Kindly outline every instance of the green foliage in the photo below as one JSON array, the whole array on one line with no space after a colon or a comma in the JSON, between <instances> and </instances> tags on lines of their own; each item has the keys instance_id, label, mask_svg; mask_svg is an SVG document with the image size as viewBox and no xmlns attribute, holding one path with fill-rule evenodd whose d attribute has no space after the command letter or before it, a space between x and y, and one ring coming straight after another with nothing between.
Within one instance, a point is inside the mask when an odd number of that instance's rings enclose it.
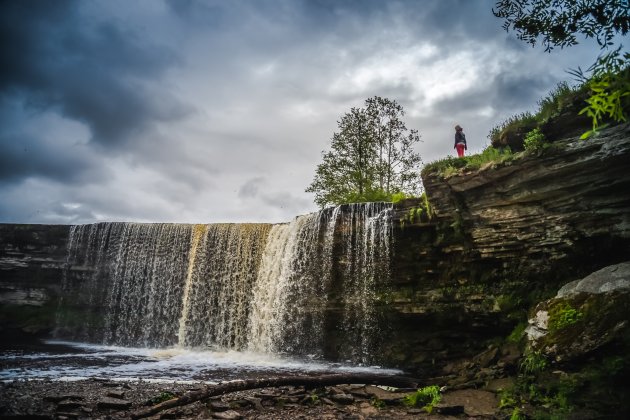
<instances>
[{"instance_id":1,"label":"green foliage","mask_svg":"<svg viewBox=\"0 0 630 420\"><path fill-rule=\"evenodd\" d=\"M423 174L434 173L443 177L447 178L456 174L462 169L476 170L480 168L484 165L491 162L497 164L511 160L514 156L508 146L501 149L488 146L481 153L459 158L449 157L435 161L426 165L423 169Z\"/></svg>"},{"instance_id":2,"label":"green foliage","mask_svg":"<svg viewBox=\"0 0 630 420\"><path fill-rule=\"evenodd\" d=\"M166 391L162 392L158 395L151 398L144 404L146 405L150 405L150 406L154 405L176 398L176 396L169 392Z\"/></svg>"},{"instance_id":3,"label":"green foliage","mask_svg":"<svg viewBox=\"0 0 630 420\"><path fill-rule=\"evenodd\" d=\"M518 403L517 397L514 392L515 391L511 388L502 390L499 394L500 399L499 406L500 409L507 408L516 407Z\"/></svg>"},{"instance_id":4,"label":"green foliage","mask_svg":"<svg viewBox=\"0 0 630 420\"><path fill-rule=\"evenodd\" d=\"M410 407L420 407L420 406L430 414L435 406L440 403L441 397L440 390L437 385L432 385L417 390L415 393L408 395L402 400L404 404Z\"/></svg>"},{"instance_id":5,"label":"green foliage","mask_svg":"<svg viewBox=\"0 0 630 420\"><path fill-rule=\"evenodd\" d=\"M545 149L549 145L547 142L545 137L540 130L541 129L536 128L527 133L524 140L524 146L525 150L531 153L537 153Z\"/></svg>"},{"instance_id":6,"label":"green foliage","mask_svg":"<svg viewBox=\"0 0 630 420\"><path fill-rule=\"evenodd\" d=\"M602 123L611 120L618 123L627 121L627 113L630 106L630 53L624 53L622 57L621 46L615 50L599 57L597 61L587 71L590 77L585 76L581 69L571 72L591 90L591 95L586 101L588 105L581 110L579 114L585 114L592 119L592 129L582 135L582 139L588 138L607 125Z\"/></svg>"},{"instance_id":7,"label":"green foliage","mask_svg":"<svg viewBox=\"0 0 630 420\"><path fill-rule=\"evenodd\" d=\"M478 169L485 164L490 162L497 163L503 162L510 159L512 155L510 148L506 147L501 149L488 146L479 154L470 155L466 159L466 169Z\"/></svg>"},{"instance_id":8,"label":"green foliage","mask_svg":"<svg viewBox=\"0 0 630 420\"><path fill-rule=\"evenodd\" d=\"M555 47L561 48L577 44L576 34L580 34L588 38L595 38L602 49L611 45L616 34L626 34L630 28L628 20L628 5L627 0L592 0L588 1L574 0L498 0L492 11L495 16L504 19L503 27L508 31L512 29L516 32L518 38L533 45L541 38L546 51L550 51Z\"/></svg>"},{"instance_id":9,"label":"green foliage","mask_svg":"<svg viewBox=\"0 0 630 420\"><path fill-rule=\"evenodd\" d=\"M426 221L431 220L433 216L430 204L427 197L426 193L423 193L421 197L422 201L419 206L414 207L410 208L400 222L403 228L408 224L413 224L422 221L423 219Z\"/></svg>"},{"instance_id":10,"label":"green foliage","mask_svg":"<svg viewBox=\"0 0 630 420\"><path fill-rule=\"evenodd\" d=\"M391 196L391 200L394 204L411 197L412 196L409 196L403 192L396 192Z\"/></svg>"},{"instance_id":11,"label":"green foliage","mask_svg":"<svg viewBox=\"0 0 630 420\"><path fill-rule=\"evenodd\" d=\"M518 407L514 407L512 412L510 416L510 420L524 420L527 418L526 417L521 411Z\"/></svg>"},{"instance_id":12,"label":"green foliage","mask_svg":"<svg viewBox=\"0 0 630 420\"><path fill-rule=\"evenodd\" d=\"M521 113L511 117L493 128L492 128L487 137L493 142L498 141L503 133L508 132L521 132L532 127L536 127L559 115L573 102L575 97L580 94L582 88L576 87L572 87L566 82L560 82L543 98L538 101L538 109L535 114L528 112Z\"/></svg>"},{"instance_id":13,"label":"green foliage","mask_svg":"<svg viewBox=\"0 0 630 420\"><path fill-rule=\"evenodd\" d=\"M548 327L549 331L557 331L574 324L581 320L584 315L582 312L572 307L569 303L563 302L563 303L556 305L549 310L549 316Z\"/></svg>"},{"instance_id":14,"label":"green foliage","mask_svg":"<svg viewBox=\"0 0 630 420\"><path fill-rule=\"evenodd\" d=\"M424 205L424 209L425 209L429 219L432 219L433 213L431 206L428 200L428 196L426 192L424 192L421 197L423 200Z\"/></svg>"},{"instance_id":15,"label":"green foliage","mask_svg":"<svg viewBox=\"0 0 630 420\"><path fill-rule=\"evenodd\" d=\"M384 401L376 397L374 397L370 400L370 404L374 407L378 409L382 409L385 408L386 405Z\"/></svg>"},{"instance_id":16,"label":"green foliage","mask_svg":"<svg viewBox=\"0 0 630 420\"><path fill-rule=\"evenodd\" d=\"M539 108L537 113L535 116L537 122L543 123L561 114L565 107L571 103L571 100L579 90L578 88L572 87L566 82L563 81L557 84L557 86L544 98L538 101Z\"/></svg>"},{"instance_id":17,"label":"green foliage","mask_svg":"<svg viewBox=\"0 0 630 420\"><path fill-rule=\"evenodd\" d=\"M508 131L517 131L523 127L529 126L537 123L537 119L535 115L529 112L524 112L519 114L512 116L508 118L496 126L492 128L487 137L492 141L498 140L503 132Z\"/></svg>"},{"instance_id":18,"label":"green foliage","mask_svg":"<svg viewBox=\"0 0 630 420\"><path fill-rule=\"evenodd\" d=\"M547 52L556 46L563 47L577 44L576 33L595 38L602 49L607 49L614 45L614 37L618 34L625 35L630 28L627 0L594 0L590 1L568 0L560 0L552 2L545 0L498 0L493 11L495 16L504 19L504 28L516 30L518 38L535 45L540 36ZM585 139L595 134L606 125L607 119L619 123L627 120L627 110L630 105L630 57L628 53L621 54L621 44L616 49L599 57L586 73L591 72L591 77L585 76L581 69L571 71L592 93L586 101L588 105L579 112L592 118L592 129L584 133L581 138ZM548 108L554 109L553 105L543 100L539 120L545 120L550 114ZM555 92L561 97L570 92L567 85ZM494 140L499 138L500 131L493 129L490 134Z\"/></svg>"},{"instance_id":19,"label":"green foliage","mask_svg":"<svg viewBox=\"0 0 630 420\"><path fill-rule=\"evenodd\" d=\"M524 374L529 375L536 375L540 373L545 370L548 364L547 359L539 352L534 351L530 351L525 355L521 361L520 365L520 369Z\"/></svg>"},{"instance_id":20,"label":"green foliage","mask_svg":"<svg viewBox=\"0 0 630 420\"><path fill-rule=\"evenodd\" d=\"M419 170L421 158L413 149L420 140L417 130L408 130L403 121L404 109L394 101L379 97L366 99L364 108L353 108L338 121L339 131L333 134L329 151L323 153L323 162L317 166L314 180L305 191L315 193L315 203L322 207L332 204L375 201L391 201L395 194L415 195L419 193L421 186Z\"/></svg>"},{"instance_id":21,"label":"green foliage","mask_svg":"<svg viewBox=\"0 0 630 420\"><path fill-rule=\"evenodd\" d=\"M521 322L516 326L506 339L507 342L514 343L518 343L522 340L523 336L524 338L525 330L528 324L525 322Z\"/></svg>"}]
</instances>

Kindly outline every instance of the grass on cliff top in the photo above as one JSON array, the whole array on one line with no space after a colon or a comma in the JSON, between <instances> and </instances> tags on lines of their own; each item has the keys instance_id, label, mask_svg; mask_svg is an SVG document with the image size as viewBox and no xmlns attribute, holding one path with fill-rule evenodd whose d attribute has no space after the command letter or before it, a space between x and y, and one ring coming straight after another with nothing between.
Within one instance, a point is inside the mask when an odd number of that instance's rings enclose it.
<instances>
[{"instance_id":1,"label":"grass on cliff top","mask_svg":"<svg viewBox=\"0 0 630 420\"><path fill-rule=\"evenodd\" d=\"M538 109L536 113L525 112L510 117L492 128L487 137L493 143L497 142L504 133L519 131L527 127L533 128L538 127L552 119L559 116L560 114L588 91L588 86L584 84L580 86L571 86L566 82L560 82L549 92L547 96L538 101Z\"/></svg>"},{"instance_id":2,"label":"grass on cliff top","mask_svg":"<svg viewBox=\"0 0 630 420\"><path fill-rule=\"evenodd\" d=\"M477 170L489 163L497 164L513 160L515 156L508 147L500 149L489 146L480 153L460 158L450 156L430 163L424 166L422 172L423 176L429 174L436 174L446 178L450 177L458 173L462 170Z\"/></svg>"}]
</instances>

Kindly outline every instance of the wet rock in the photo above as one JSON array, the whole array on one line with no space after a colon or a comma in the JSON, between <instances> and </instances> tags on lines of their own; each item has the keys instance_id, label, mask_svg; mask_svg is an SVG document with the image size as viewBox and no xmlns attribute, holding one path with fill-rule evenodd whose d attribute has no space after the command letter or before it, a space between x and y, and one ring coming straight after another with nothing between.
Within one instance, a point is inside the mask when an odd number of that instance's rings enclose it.
<instances>
[{"instance_id":1,"label":"wet rock","mask_svg":"<svg viewBox=\"0 0 630 420\"><path fill-rule=\"evenodd\" d=\"M377 408L366 402L364 402L359 405L359 413L363 416L367 418L375 417L379 415L379 411Z\"/></svg>"},{"instance_id":2,"label":"wet rock","mask_svg":"<svg viewBox=\"0 0 630 420\"><path fill-rule=\"evenodd\" d=\"M299 387L288 391L287 394L287 395L292 396L301 396L306 393L303 387Z\"/></svg>"},{"instance_id":3,"label":"wet rock","mask_svg":"<svg viewBox=\"0 0 630 420\"><path fill-rule=\"evenodd\" d=\"M265 399L274 399L279 397L282 395L278 392L277 392L266 390L264 391L253 394L256 398Z\"/></svg>"},{"instance_id":4,"label":"wet rock","mask_svg":"<svg viewBox=\"0 0 630 420\"><path fill-rule=\"evenodd\" d=\"M630 262L626 262L606 267L591 274L580 280L576 280L565 285L559 289L556 297L559 298L582 293L588 293L592 294L605 293L623 289L630 289Z\"/></svg>"},{"instance_id":5,"label":"wet rock","mask_svg":"<svg viewBox=\"0 0 630 420\"><path fill-rule=\"evenodd\" d=\"M334 394L330 396L330 399L335 402L342 404L347 405L354 403L355 400L353 396L348 394Z\"/></svg>"},{"instance_id":6,"label":"wet rock","mask_svg":"<svg viewBox=\"0 0 630 420\"><path fill-rule=\"evenodd\" d=\"M124 399L125 392L124 391L116 390L112 390L114 391L110 391L106 394L108 397L120 399Z\"/></svg>"},{"instance_id":7,"label":"wet rock","mask_svg":"<svg viewBox=\"0 0 630 420\"><path fill-rule=\"evenodd\" d=\"M116 398L107 397L103 397L97 401L97 407L103 409L127 409L131 407L131 403L132 402Z\"/></svg>"},{"instance_id":8,"label":"wet rock","mask_svg":"<svg viewBox=\"0 0 630 420\"><path fill-rule=\"evenodd\" d=\"M262 405L262 401L260 398L252 397L245 397L245 401L246 400L251 403L252 406L258 411L263 411L264 409L264 407Z\"/></svg>"},{"instance_id":9,"label":"wet rock","mask_svg":"<svg viewBox=\"0 0 630 420\"><path fill-rule=\"evenodd\" d=\"M370 399L371 396L367 393L363 387L359 388L353 389L350 390L350 394L356 398L365 399Z\"/></svg>"},{"instance_id":10,"label":"wet rock","mask_svg":"<svg viewBox=\"0 0 630 420\"><path fill-rule=\"evenodd\" d=\"M365 387L365 390L368 395L384 402L387 404L394 404L398 402L403 398L405 394L402 394L385 390L379 387L370 385Z\"/></svg>"},{"instance_id":11,"label":"wet rock","mask_svg":"<svg viewBox=\"0 0 630 420\"><path fill-rule=\"evenodd\" d=\"M212 413L212 418L226 420L236 420L244 418L241 414L233 410L228 410L226 411L216 413Z\"/></svg>"},{"instance_id":12,"label":"wet rock","mask_svg":"<svg viewBox=\"0 0 630 420\"><path fill-rule=\"evenodd\" d=\"M465 414L469 416L492 416L496 413L498 405L498 398L494 393L487 391L472 389L467 389L463 390L458 390L447 393L443 396L440 404L446 407L463 406Z\"/></svg>"},{"instance_id":13,"label":"wet rock","mask_svg":"<svg viewBox=\"0 0 630 420\"><path fill-rule=\"evenodd\" d=\"M221 412L226 411L230 409L230 405L227 403L219 400L217 401L211 401L208 405L208 406L212 411L217 412Z\"/></svg>"},{"instance_id":14,"label":"wet rock","mask_svg":"<svg viewBox=\"0 0 630 420\"><path fill-rule=\"evenodd\" d=\"M477 355L472 360L480 366L480 367L484 368L489 366L496 361L498 352L498 347L492 347L487 350Z\"/></svg>"},{"instance_id":15,"label":"wet rock","mask_svg":"<svg viewBox=\"0 0 630 420\"><path fill-rule=\"evenodd\" d=\"M417 415L426 414L425 410L414 408L413 409L409 409L407 410L407 414L413 415Z\"/></svg>"},{"instance_id":16,"label":"wet rock","mask_svg":"<svg viewBox=\"0 0 630 420\"><path fill-rule=\"evenodd\" d=\"M76 400L61 400L57 405L57 409L60 410L71 410L77 408L82 407L83 403Z\"/></svg>"},{"instance_id":17,"label":"wet rock","mask_svg":"<svg viewBox=\"0 0 630 420\"><path fill-rule=\"evenodd\" d=\"M456 405L440 403L434 407L434 412L444 415L455 416L459 415L464 414L465 408L463 405Z\"/></svg>"},{"instance_id":18,"label":"wet rock","mask_svg":"<svg viewBox=\"0 0 630 420\"><path fill-rule=\"evenodd\" d=\"M513 377L508 377L506 378L502 378L490 380L485 387L485 391L486 390L494 392L497 392L509 389L513 387L515 382Z\"/></svg>"},{"instance_id":19,"label":"wet rock","mask_svg":"<svg viewBox=\"0 0 630 420\"><path fill-rule=\"evenodd\" d=\"M526 331L530 347L557 362L566 362L579 359L615 341L622 341L630 326L630 307L627 303L630 299L630 288L626 286L630 281L630 262L607 267L592 274L579 281L572 282L562 287L555 298L539 303L532 312Z\"/></svg>"},{"instance_id":20,"label":"wet rock","mask_svg":"<svg viewBox=\"0 0 630 420\"><path fill-rule=\"evenodd\" d=\"M57 403L58 402L65 400L76 400L80 401L84 399L84 395L72 394L58 394L56 395L48 395L44 397L44 401L53 402Z\"/></svg>"}]
</instances>

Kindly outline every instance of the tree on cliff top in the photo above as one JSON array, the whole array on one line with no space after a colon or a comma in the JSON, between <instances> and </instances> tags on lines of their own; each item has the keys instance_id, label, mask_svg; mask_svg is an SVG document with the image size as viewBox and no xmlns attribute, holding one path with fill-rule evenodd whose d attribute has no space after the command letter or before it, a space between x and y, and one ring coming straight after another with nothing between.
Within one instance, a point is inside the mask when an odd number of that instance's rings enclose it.
<instances>
[{"instance_id":1,"label":"tree on cliff top","mask_svg":"<svg viewBox=\"0 0 630 420\"><path fill-rule=\"evenodd\" d=\"M401 118L404 114L403 107L392 100L376 96L365 100L365 108L353 108L338 121L338 132L334 133L331 142L330 150L323 152L323 162L317 166L316 172L313 182L305 191L315 193L315 203L322 207L354 202L389 201L395 193L414 195L420 193L421 183L419 171L422 158L413 149L414 145L420 141L417 130L408 130Z\"/></svg>"}]
</instances>

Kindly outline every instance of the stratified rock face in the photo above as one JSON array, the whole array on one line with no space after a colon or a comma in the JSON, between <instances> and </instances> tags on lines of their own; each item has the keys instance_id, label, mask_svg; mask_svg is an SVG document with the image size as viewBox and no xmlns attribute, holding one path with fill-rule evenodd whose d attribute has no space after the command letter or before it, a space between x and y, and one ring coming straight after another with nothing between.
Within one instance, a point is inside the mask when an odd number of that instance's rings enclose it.
<instances>
[{"instance_id":1,"label":"stratified rock face","mask_svg":"<svg viewBox=\"0 0 630 420\"><path fill-rule=\"evenodd\" d=\"M542 302L536 306L532 312L527 333L530 345L533 349L558 362L565 362L581 358L630 332L630 261L602 269L580 280L572 282L562 287L555 298Z\"/></svg>"},{"instance_id":2,"label":"stratified rock face","mask_svg":"<svg viewBox=\"0 0 630 420\"><path fill-rule=\"evenodd\" d=\"M496 167L489 165L479 171L462 174L445 179L435 174L425 175L424 183L434 215L431 221L425 218L409 223L410 210L423 204L418 201L407 201L394 206L395 239L392 273L393 288L389 299L393 329L383 351L387 359L403 366L413 366L430 369L444 361L471 356L484 349L488 340L506 337L529 308L544 299L553 296L562 285L608 265L626 261L630 253L630 172L627 168L630 161L630 124L607 129L597 138L585 141L574 138L558 142L542 156L526 156Z\"/></svg>"},{"instance_id":3,"label":"stratified rock face","mask_svg":"<svg viewBox=\"0 0 630 420\"><path fill-rule=\"evenodd\" d=\"M444 179L429 173L424 180L433 217L416 210L426 204L419 200L407 200L394 206L391 227L392 238L390 265L387 276L359 274L367 255L344 252L362 243L351 223L337 223L332 231L339 237L331 247L330 291L322 319L336 321L322 323L326 358L346 360L343 342L348 340L348 331L366 317L377 320L379 326L370 330L370 360L382 365L427 371L438 370L447 363L480 354L490 341L506 337L532 305L554 295L562 285L607 266L627 261L630 249L630 126L626 124L603 131L600 137L586 141L575 138L557 142L541 156L526 156L508 163ZM51 332L63 277L69 231L69 226L0 225L0 269L2 328L11 325L18 329ZM363 299L350 288L341 287L340 278L382 278L388 279L370 286L369 297L376 305L361 313ZM65 271L68 289L78 291L93 277L89 271L76 264ZM297 276L286 276L288 286L305 283L299 267L308 254L302 245L294 247L299 265L285 267ZM605 305L600 294L586 300L570 302L573 309L592 298L592 305ZM363 238L373 238L373 224L366 219ZM328 229L319 229L313 237L326 241ZM276 234L289 233L289 226L275 228ZM387 261L383 254L366 260ZM345 210L348 215L355 214L351 206ZM136 278L149 276L141 270Z\"/></svg>"},{"instance_id":4,"label":"stratified rock face","mask_svg":"<svg viewBox=\"0 0 630 420\"><path fill-rule=\"evenodd\" d=\"M69 227L60 225L16 225L0 224L0 333L4 337L0 346L10 345L12 341L18 341L30 336L47 335L54 326L55 317L66 258L66 244Z\"/></svg>"},{"instance_id":5,"label":"stratified rock face","mask_svg":"<svg viewBox=\"0 0 630 420\"><path fill-rule=\"evenodd\" d=\"M458 216L468 247L478 258L495 264L500 262L519 271L566 277L565 273L557 273L558 269L571 266L571 271L581 270L585 274L612 263L623 261L628 254L630 235L630 172L627 167L630 160L630 125L626 124L606 130L599 137L586 141L575 138L559 142L542 156L531 156L494 168L489 166L479 171L445 179L427 175L424 184L438 218L453 218L453 209Z\"/></svg>"}]
</instances>

